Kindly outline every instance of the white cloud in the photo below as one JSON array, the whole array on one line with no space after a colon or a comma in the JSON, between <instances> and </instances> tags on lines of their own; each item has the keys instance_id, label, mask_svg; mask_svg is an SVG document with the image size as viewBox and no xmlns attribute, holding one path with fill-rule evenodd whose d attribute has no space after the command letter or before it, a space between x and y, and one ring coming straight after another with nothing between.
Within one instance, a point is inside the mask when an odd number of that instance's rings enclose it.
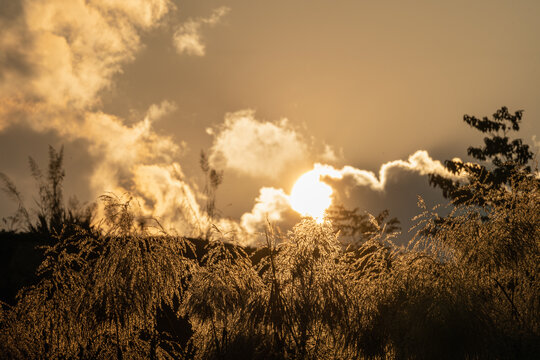
<instances>
[{"instance_id":1,"label":"white cloud","mask_svg":"<svg viewBox=\"0 0 540 360\"><path fill-rule=\"evenodd\" d=\"M169 165L160 165L156 164L148 165L136 165L133 170L134 195L138 197L143 209L145 213L150 214L155 217L169 230L173 229L180 232L183 236L199 236L207 229L209 222L206 216L201 210L192 187L187 183L184 175L178 163L173 163Z\"/></svg>"},{"instance_id":2,"label":"white cloud","mask_svg":"<svg viewBox=\"0 0 540 360\"><path fill-rule=\"evenodd\" d=\"M290 209L289 196L285 193L283 189L278 189L270 187L262 187L260 191L259 195L255 201L255 205L251 211L242 215L240 223L244 230L251 235L256 235L259 231L263 230L268 221L271 222L276 222L282 220L282 213Z\"/></svg>"},{"instance_id":3,"label":"white cloud","mask_svg":"<svg viewBox=\"0 0 540 360\"><path fill-rule=\"evenodd\" d=\"M121 71L121 65L133 59L136 52L140 47L139 32L155 27L163 16L172 6L169 0L128 1L78 0L30 0L24 2L22 17L1 31L0 38L0 53L15 55L20 64L30 69L25 73L11 69L2 73L3 80L0 84L0 98L15 98L24 103L31 102L43 102L59 108L81 109L98 104L100 91L108 87L114 75Z\"/></svg>"},{"instance_id":4,"label":"white cloud","mask_svg":"<svg viewBox=\"0 0 540 360\"><path fill-rule=\"evenodd\" d=\"M207 132L215 137L210 152L210 161L213 167L226 168L253 176L276 177L285 170L288 165L307 157L307 147L297 132L289 124L286 118L277 123L261 121L254 118L254 112L250 110L245 110L227 114L222 125Z\"/></svg>"},{"instance_id":5,"label":"white cloud","mask_svg":"<svg viewBox=\"0 0 540 360\"><path fill-rule=\"evenodd\" d=\"M536 135L533 135L532 138L533 143L533 147L532 152L534 153L535 159L533 159L537 161L537 168L538 166L538 157L540 150L540 140L538 140ZM536 174L536 178L539 178L540 180L540 170L538 169L536 169L535 174Z\"/></svg>"},{"instance_id":6,"label":"white cloud","mask_svg":"<svg viewBox=\"0 0 540 360\"><path fill-rule=\"evenodd\" d=\"M339 170L329 165L315 164L314 169L320 172L322 176L327 176L334 179L341 179L345 177L350 177L354 179L357 186L367 186L376 191L383 191L392 172L402 170L414 172L420 175L425 175L433 173L455 180L464 178L464 175L455 175L447 170L440 161L432 159L426 151L422 150L418 150L414 154L410 155L407 161L401 160L396 160L385 163L380 168L378 177L373 172L355 168L351 166L346 166Z\"/></svg>"},{"instance_id":7,"label":"white cloud","mask_svg":"<svg viewBox=\"0 0 540 360\"><path fill-rule=\"evenodd\" d=\"M209 17L203 18L189 19L183 24L178 27L173 36L173 43L178 53L180 54L184 53L188 55L199 56L204 56L206 51L201 34L201 28L205 26L212 27L219 23L219 22L231 9L227 7L220 7L214 10Z\"/></svg>"},{"instance_id":8,"label":"white cloud","mask_svg":"<svg viewBox=\"0 0 540 360\"><path fill-rule=\"evenodd\" d=\"M540 150L540 141L537 137L536 135L533 135L531 139L532 139L533 143L533 152L537 155Z\"/></svg>"}]
</instances>

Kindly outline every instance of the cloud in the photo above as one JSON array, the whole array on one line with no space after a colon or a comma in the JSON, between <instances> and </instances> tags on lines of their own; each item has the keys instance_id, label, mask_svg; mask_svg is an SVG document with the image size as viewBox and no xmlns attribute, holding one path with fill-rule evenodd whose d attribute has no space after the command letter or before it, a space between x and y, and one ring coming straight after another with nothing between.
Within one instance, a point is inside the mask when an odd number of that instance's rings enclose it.
<instances>
[{"instance_id":1,"label":"cloud","mask_svg":"<svg viewBox=\"0 0 540 360\"><path fill-rule=\"evenodd\" d=\"M533 149L531 150L537 155L540 150L540 141L537 137L536 135L532 135Z\"/></svg>"},{"instance_id":2,"label":"cloud","mask_svg":"<svg viewBox=\"0 0 540 360\"><path fill-rule=\"evenodd\" d=\"M148 30L157 25L159 20L173 7L169 0L106 1L102 0L85 1L81 0L64 1L58 0L31 0L23 2L23 10L18 19L7 24L0 36L0 52L3 64L7 62L12 65L1 70L0 97L22 98L24 102L45 102L50 106L75 108L79 109L97 105L100 91L109 87L113 76L121 71L121 65L133 59L136 52L140 47L140 31Z\"/></svg>"},{"instance_id":3,"label":"cloud","mask_svg":"<svg viewBox=\"0 0 540 360\"><path fill-rule=\"evenodd\" d=\"M536 135L532 135L532 143L533 141L532 149L531 149L534 154L534 159L537 163L536 162L536 167L538 167L538 156L540 152L540 139L539 141ZM540 178L540 170L538 169L535 170L536 178Z\"/></svg>"},{"instance_id":4,"label":"cloud","mask_svg":"<svg viewBox=\"0 0 540 360\"><path fill-rule=\"evenodd\" d=\"M173 43L178 53L180 54L184 53L188 55L199 56L205 56L205 46L202 40L201 29L203 26L212 27L219 23L219 22L231 9L227 7L220 7L213 10L210 16L205 18L188 19L186 22L178 27L173 36Z\"/></svg>"},{"instance_id":5,"label":"cloud","mask_svg":"<svg viewBox=\"0 0 540 360\"><path fill-rule=\"evenodd\" d=\"M283 213L291 209L289 200L289 196L285 193L283 189L278 189L270 187L264 187L260 189L259 196L255 199L255 204L250 212L242 215L240 223L244 231L251 236L253 242L257 237L258 233L264 229L268 222L272 223L281 221Z\"/></svg>"},{"instance_id":6,"label":"cloud","mask_svg":"<svg viewBox=\"0 0 540 360\"><path fill-rule=\"evenodd\" d=\"M404 171L424 175L435 173L455 180L459 179L463 180L463 176L453 174L447 171L440 161L432 159L426 150L418 150L406 160L396 160L385 163L380 168L378 177L373 172L356 168L351 166L345 166L339 169L327 164L316 163L310 171L320 177L323 182L325 178L341 181L341 180L352 179L352 186L367 187L372 190L378 192L384 191L390 179L395 176L397 179L399 173ZM241 225L252 238L252 241L256 241L257 236L264 228L268 220L272 222L282 221L286 212L291 210L290 196L283 189L269 188L261 188L259 195L251 211L241 216Z\"/></svg>"},{"instance_id":7,"label":"cloud","mask_svg":"<svg viewBox=\"0 0 540 360\"><path fill-rule=\"evenodd\" d=\"M202 213L196 200L198 191L188 182L176 160L183 150L183 144L177 144L170 137L157 133L153 127L154 122L177 109L173 103L166 101L150 106L142 120L127 126L122 118L98 111L101 91L110 86L115 74L120 73L124 64L132 60L140 46L140 33L159 25L159 20L174 6L167 0L137 0L128 2L119 0L65 1L30 0L23 3L17 19L1 23L6 26L0 34L0 64L11 64L0 68L0 132L15 123L24 124L38 132L54 131L66 141L85 140L88 152L96 162L90 180L94 198L108 191L118 194L131 193L145 215L159 217L168 227L173 226L184 234L197 236L209 226L207 216Z\"/></svg>"},{"instance_id":8,"label":"cloud","mask_svg":"<svg viewBox=\"0 0 540 360\"><path fill-rule=\"evenodd\" d=\"M84 139L88 141L90 153L100 160L101 168L111 167L111 173L121 176L123 171L128 171L137 164L145 164L158 162L165 163L172 162L182 148L169 137L157 134L153 129L152 122L156 120L156 114L163 115L167 108L170 112L174 109L169 102L164 102L160 106L152 105L143 119L130 126L125 125L121 118L98 112L87 112L82 123L72 122L63 129L57 130L66 139ZM102 180L111 176L102 174L95 174L92 181L96 189L103 189L111 180Z\"/></svg>"},{"instance_id":9,"label":"cloud","mask_svg":"<svg viewBox=\"0 0 540 360\"><path fill-rule=\"evenodd\" d=\"M108 191L118 194L131 193L145 214L158 217L169 226L173 226L184 234L199 235L203 228L208 226L196 200L197 192L184 177L180 166L175 160L183 149L183 145L175 143L170 137L159 134L152 128L155 121L176 110L176 105L167 101L151 105L142 120L127 126L121 118L95 110L99 105L100 92L110 86L115 74L121 72L122 65L131 60L141 46L139 33L159 25L158 21L172 6L168 0L130 1L36 1L25 2L19 19L10 23L0 36L0 53L4 64L7 56L11 62L18 65L2 69L0 89L0 132L13 123L22 123L39 132L53 131L67 141L86 140L89 153L96 161L90 180L94 198ZM21 49L17 45L23 39L25 47Z\"/></svg>"},{"instance_id":10,"label":"cloud","mask_svg":"<svg viewBox=\"0 0 540 360\"><path fill-rule=\"evenodd\" d=\"M286 119L276 123L258 120L254 118L254 112L249 110L226 114L224 123L215 129L207 129L208 133L214 136L213 144L210 150L210 161L213 167L220 168L227 168L246 175L274 178L284 171L288 165L306 158L308 153L306 145L298 133L291 127Z\"/></svg>"},{"instance_id":11,"label":"cloud","mask_svg":"<svg viewBox=\"0 0 540 360\"><path fill-rule=\"evenodd\" d=\"M324 149L322 153L319 157L323 162L336 162L342 159L343 157L343 150L341 147L338 155L333 147L327 144L324 144Z\"/></svg>"},{"instance_id":12,"label":"cloud","mask_svg":"<svg viewBox=\"0 0 540 360\"><path fill-rule=\"evenodd\" d=\"M150 106L142 120L126 126L122 118L101 112L88 112L72 114L68 112L49 113L49 119L43 123L39 122L42 106L26 107L21 103L19 111L24 114L34 130L43 132L53 130L66 141L84 140L87 145L87 151L95 161L89 181L92 199L105 193L110 192L120 195L128 192L140 204L143 215L156 217L169 230L173 227L183 235L198 236L204 233L209 226L209 221L197 203L198 191L185 177L180 165L176 160L183 152L184 146L173 141L170 137L157 133L154 129L154 123L164 116L176 110L176 105L167 101Z\"/></svg>"},{"instance_id":13,"label":"cloud","mask_svg":"<svg viewBox=\"0 0 540 360\"><path fill-rule=\"evenodd\" d=\"M165 101L160 104L150 106L143 119L129 126L124 124L122 119L111 115L99 112L87 112L83 120L66 122L63 128L58 127L56 131L65 139L71 140L82 139L87 141L89 154L97 160L90 179L90 184L94 198L106 192L118 194L129 193L140 204L143 214L156 217L168 230L172 228L187 236L200 236L209 225L206 215L200 208L197 201L198 192L186 178L179 163L175 161L183 150L183 146L176 143L169 137L157 133L153 128L153 123L176 108L172 103Z\"/></svg>"},{"instance_id":14,"label":"cloud","mask_svg":"<svg viewBox=\"0 0 540 360\"><path fill-rule=\"evenodd\" d=\"M134 195L138 198L142 206L144 213L149 214L155 217L169 230L180 231L183 236L199 236L209 227L209 221L206 216L201 210L196 198L196 195L192 188L187 182L178 162L166 165L159 165L155 164L147 165L138 165L133 168Z\"/></svg>"},{"instance_id":15,"label":"cloud","mask_svg":"<svg viewBox=\"0 0 540 360\"><path fill-rule=\"evenodd\" d=\"M376 191L383 191L389 179L394 171L408 171L417 173L423 175L434 173L453 180L464 179L464 174L457 175L450 172L446 169L440 161L432 159L426 150L417 150L414 154L410 155L407 161L401 160L396 160L385 163L380 168L378 178L373 172L356 168L351 166L345 166L339 170L329 165L317 164L314 165L314 171L318 172L322 177L326 176L333 179L342 179L346 177L352 178L357 186L367 186Z\"/></svg>"}]
</instances>

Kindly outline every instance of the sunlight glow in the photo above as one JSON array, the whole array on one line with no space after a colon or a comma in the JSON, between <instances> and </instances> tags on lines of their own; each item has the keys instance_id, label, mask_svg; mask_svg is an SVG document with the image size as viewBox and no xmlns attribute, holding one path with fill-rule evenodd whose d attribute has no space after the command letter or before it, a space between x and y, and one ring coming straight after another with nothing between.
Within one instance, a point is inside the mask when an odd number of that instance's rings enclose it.
<instances>
[{"instance_id":1,"label":"sunlight glow","mask_svg":"<svg viewBox=\"0 0 540 360\"><path fill-rule=\"evenodd\" d=\"M330 206L332 201L331 197L333 190L329 185L321 181L320 178L323 173L318 169L316 168L303 174L296 182L293 187L289 198L292 208L303 216L309 216L315 219L318 223L322 223L324 218L325 210Z\"/></svg>"}]
</instances>

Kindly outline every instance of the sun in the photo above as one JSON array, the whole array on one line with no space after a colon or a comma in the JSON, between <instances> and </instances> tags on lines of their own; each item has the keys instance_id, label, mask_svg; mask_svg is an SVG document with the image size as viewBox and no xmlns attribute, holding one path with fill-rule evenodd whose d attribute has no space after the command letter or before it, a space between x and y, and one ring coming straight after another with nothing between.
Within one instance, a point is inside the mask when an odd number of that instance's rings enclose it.
<instances>
[{"instance_id":1,"label":"sun","mask_svg":"<svg viewBox=\"0 0 540 360\"><path fill-rule=\"evenodd\" d=\"M292 189L289 200L293 209L304 216L309 216L316 220L319 224L323 222L325 210L330 206L332 201L331 197L333 190L329 185L321 181L320 178L322 174L320 170L316 168L305 173L297 180Z\"/></svg>"}]
</instances>

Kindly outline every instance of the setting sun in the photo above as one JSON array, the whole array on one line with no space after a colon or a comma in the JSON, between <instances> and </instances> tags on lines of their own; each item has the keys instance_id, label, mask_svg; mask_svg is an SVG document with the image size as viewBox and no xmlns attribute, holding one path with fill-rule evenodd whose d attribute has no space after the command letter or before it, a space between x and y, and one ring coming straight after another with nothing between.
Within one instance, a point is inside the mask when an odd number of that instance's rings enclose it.
<instances>
[{"instance_id":1,"label":"setting sun","mask_svg":"<svg viewBox=\"0 0 540 360\"><path fill-rule=\"evenodd\" d=\"M324 217L324 213L331 203L331 196L333 192L332 188L327 184L320 180L321 172L319 169L313 169L300 177L293 186L290 197L290 202L293 209L304 216L308 216L312 217L318 222L322 222Z\"/></svg>"}]
</instances>

